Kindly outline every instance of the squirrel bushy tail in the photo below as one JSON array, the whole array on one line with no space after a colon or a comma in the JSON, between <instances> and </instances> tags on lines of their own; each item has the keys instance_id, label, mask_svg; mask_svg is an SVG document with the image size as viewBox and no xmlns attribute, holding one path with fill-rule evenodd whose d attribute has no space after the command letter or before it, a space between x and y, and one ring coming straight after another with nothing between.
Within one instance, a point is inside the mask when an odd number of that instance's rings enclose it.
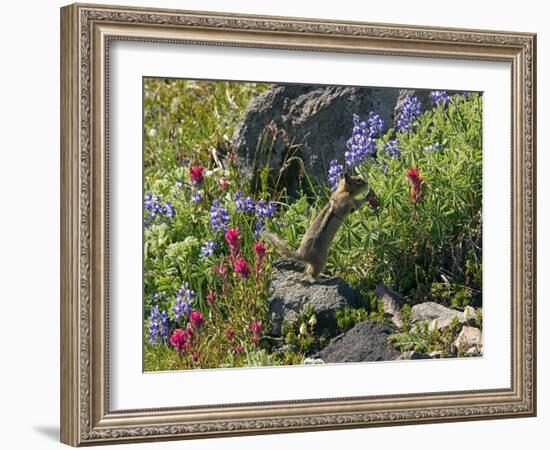
<instances>
[{"instance_id":1,"label":"squirrel bushy tail","mask_svg":"<svg viewBox=\"0 0 550 450\"><path fill-rule=\"evenodd\" d=\"M268 231L261 232L261 236L268 240L275 248L280 255L292 260L297 261L302 261L297 252L291 251L281 239L277 235L273 233Z\"/></svg>"}]
</instances>

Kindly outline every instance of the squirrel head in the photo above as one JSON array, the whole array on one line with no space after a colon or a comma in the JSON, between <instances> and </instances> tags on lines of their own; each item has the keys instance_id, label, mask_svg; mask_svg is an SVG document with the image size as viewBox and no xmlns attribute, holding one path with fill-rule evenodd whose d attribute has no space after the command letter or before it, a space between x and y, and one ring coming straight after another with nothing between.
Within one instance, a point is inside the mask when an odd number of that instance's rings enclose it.
<instances>
[{"instance_id":1,"label":"squirrel head","mask_svg":"<svg viewBox=\"0 0 550 450\"><path fill-rule=\"evenodd\" d=\"M341 177L338 187L338 190L348 192L354 196L359 194L363 191L367 189L368 185L367 182L358 176L354 176L350 175L346 172L344 172Z\"/></svg>"}]
</instances>

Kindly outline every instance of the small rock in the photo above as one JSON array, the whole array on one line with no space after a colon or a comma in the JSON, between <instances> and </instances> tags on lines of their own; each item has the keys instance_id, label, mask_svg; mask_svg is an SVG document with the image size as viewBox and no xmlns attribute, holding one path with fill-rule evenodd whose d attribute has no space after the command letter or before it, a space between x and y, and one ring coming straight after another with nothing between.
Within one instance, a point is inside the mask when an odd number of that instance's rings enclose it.
<instances>
[{"instance_id":1,"label":"small rock","mask_svg":"<svg viewBox=\"0 0 550 450\"><path fill-rule=\"evenodd\" d=\"M401 354L397 359L398 360L412 360L427 359L431 359L431 356L427 354L415 351L406 351Z\"/></svg>"},{"instance_id":2,"label":"small rock","mask_svg":"<svg viewBox=\"0 0 550 450\"><path fill-rule=\"evenodd\" d=\"M433 352L429 353L429 356L434 359L438 359L442 357L442 352L440 351L431 351Z\"/></svg>"},{"instance_id":3,"label":"small rock","mask_svg":"<svg viewBox=\"0 0 550 450\"><path fill-rule=\"evenodd\" d=\"M302 364L307 365L317 365L326 363L321 359L315 358L304 358L304 361L303 359Z\"/></svg>"},{"instance_id":4,"label":"small rock","mask_svg":"<svg viewBox=\"0 0 550 450\"><path fill-rule=\"evenodd\" d=\"M382 283L379 283L374 291L374 295L382 299L385 314L390 316L393 323L399 328L403 326L401 318L403 305L406 304L406 299L393 290Z\"/></svg>"},{"instance_id":5,"label":"small rock","mask_svg":"<svg viewBox=\"0 0 550 450\"><path fill-rule=\"evenodd\" d=\"M470 351L474 351L480 354L482 353L482 335L481 331L477 328L469 326L463 326L463 327L457 338L452 345L457 349L455 350L465 352Z\"/></svg>"},{"instance_id":6,"label":"small rock","mask_svg":"<svg viewBox=\"0 0 550 450\"><path fill-rule=\"evenodd\" d=\"M315 328L319 330L328 329L329 333L333 335L337 333L336 312L346 306L351 307L359 307L359 299L357 293L347 282L337 277L311 281L305 277L301 266L286 260L280 260L274 264L274 272L270 286L268 299L269 311L270 334L274 336L280 336L282 332L281 328L284 321L293 322L310 304L315 314L317 322Z\"/></svg>"},{"instance_id":7,"label":"small rock","mask_svg":"<svg viewBox=\"0 0 550 450\"><path fill-rule=\"evenodd\" d=\"M436 327L440 330L449 326L454 319L457 317L461 324L465 322L464 316L462 312L454 310L433 302L426 302L414 306L411 310L411 322L413 325L419 322L430 321L429 328L431 332Z\"/></svg>"},{"instance_id":8,"label":"small rock","mask_svg":"<svg viewBox=\"0 0 550 450\"><path fill-rule=\"evenodd\" d=\"M332 339L326 347L312 357L315 358L320 358L326 363L356 362L373 361L381 361L394 360L399 356L399 352L394 349L388 341L388 337L394 332L394 328L368 319L357 324L349 330Z\"/></svg>"}]
</instances>

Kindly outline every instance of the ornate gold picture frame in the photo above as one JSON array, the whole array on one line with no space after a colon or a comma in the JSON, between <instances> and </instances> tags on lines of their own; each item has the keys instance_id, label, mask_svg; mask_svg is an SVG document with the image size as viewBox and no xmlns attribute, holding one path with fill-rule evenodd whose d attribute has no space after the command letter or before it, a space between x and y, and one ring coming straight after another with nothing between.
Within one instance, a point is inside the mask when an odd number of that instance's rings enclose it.
<instances>
[{"instance_id":1,"label":"ornate gold picture frame","mask_svg":"<svg viewBox=\"0 0 550 450\"><path fill-rule=\"evenodd\" d=\"M440 28L306 19L75 4L61 8L61 441L73 446L270 433L309 431L361 427L534 416L536 412L536 178L536 35L528 33ZM511 300L510 387L467 391L430 392L319 399L273 401L117 410L110 408L109 363L109 182L109 67L110 47L114 41L127 41L269 49L461 60L474 64L480 61L507 62L511 67L511 127L503 126L503 132L511 133Z\"/></svg>"}]
</instances>

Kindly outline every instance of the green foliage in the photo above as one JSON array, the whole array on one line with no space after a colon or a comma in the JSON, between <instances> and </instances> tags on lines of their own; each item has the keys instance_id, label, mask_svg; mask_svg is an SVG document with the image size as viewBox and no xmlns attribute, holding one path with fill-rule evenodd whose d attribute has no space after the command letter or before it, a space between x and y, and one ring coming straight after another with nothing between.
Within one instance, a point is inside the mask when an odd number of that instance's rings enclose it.
<instances>
[{"instance_id":1,"label":"green foliage","mask_svg":"<svg viewBox=\"0 0 550 450\"><path fill-rule=\"evenodd\" d=\"M340 331L344 332L350 329L358 323L368 318L369 318L369 313L363 308L354 309L346 306L341 310L337 311L337 324Z\"/></svg>"},{"instance_id":2,"label":"green foliage","mask_svg":"<svg viewBox=\"0 0 550 450\"><path fill-rule=\"evenodd\" d=\"M378 200L379 206L375 209L364 207L348 218L330 253L329 268L336 273L345 274L353 284L361 283L371 290L381 281L393 287L404 296L421 301L430 293L432 283L438 279L460 284L475 292L480 302L481 282L481 236L482 154L481 134L482 118L482 98L474 93L468 98L457 96L445 107L438 107L428 111L419 118L413 131L404 134L398 133L401 155L398 159L390 156L382 148L394 133L390 131L378 141L378 164L370 160L355 169L368 181ZM408 168L418 168L423 179L419 201L415 203L411 198L411 184L407 178ZM425 149L436 143L440 143L441 149Z\"/></svg>"},{"instance_id":3,"label":"green foliage","mask_svg":"<svg viewBox=\"0 0 550 450\"><path fill-rule=\"evenodd\" d=\"M401 322L402 320L402 328L404 332L408 332L411 328L411 307L409 304L405 304L402 309Z\"/></svg>"},{"instance_id":4,"label":"green foliage","mask_svg":"<svg viewBox=\"0 0 550 450\"><path fill-rule=\"evenodd\" d=\"M262 349L263 350L247 352L246 355L246 367L269 366L273 366L278 365L277 359L273 356L267 353L266 350Z\"/></svg>"},{"instance_id":5,"label":"green foliage","mask_svg":"<svg viewBox=\"0 0 550 450\"><path fill-rule=\"evenodd\" d=\"M297 359L301 359L305 356L310 354L322 347L329 337L324 331L318 329L317 318L310 304L293 322L284 321L282 327L282 333L284 337L284 342L288 348L292 349L293 353L297 353ZM285 355L284 359L293 359L289 355Z\"/></svg>"}]
</instances>

